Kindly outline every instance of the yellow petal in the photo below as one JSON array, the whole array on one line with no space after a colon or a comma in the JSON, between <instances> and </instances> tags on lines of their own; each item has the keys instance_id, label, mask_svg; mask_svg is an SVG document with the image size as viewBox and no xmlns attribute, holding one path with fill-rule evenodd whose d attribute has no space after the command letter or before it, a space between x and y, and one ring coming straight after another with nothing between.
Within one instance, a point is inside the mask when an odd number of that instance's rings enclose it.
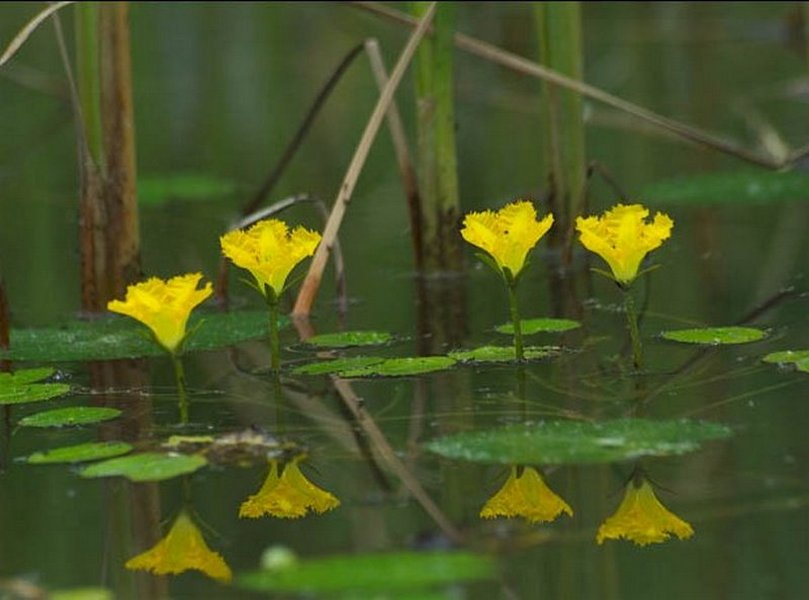
<instances>
[{"instance_id":1,"label":"yellow petal","mask_svg":"<svg viewBox=\"0 0 809 600\"><path fill-rule=\"evenodd\" d=\"M540 221L536 220L536 211L532 203L527 201L518 201L505 206L496 213L489 211L467 213L464 219L461 235L467 242L486 251L501 269L508 269L512 276L516 277L524 266L527 254L550 228L553 222L553 215L549 214Z\"/></svg>"},{"instance_id":2,"label":"yellow petal","mask_svg":"<svg viewBox=\"0 0 809 600\"><path fill-rule=\"evenodd\" d=\"M537 470L531 467L524 467L519 475L517 466L512 466L508 479L498 492L487 501L479 513L482 518L511 517L522 517L532 523L553 521L563 512L572 517L573 512L569 505L549 488Z\"/></svg>"},{"instance_id":3,"label":"yellow petal","mask_svg":"<svg viewBox=\"0 0 809 600\"><path fill-rule=\"evenodd\" d=\"M157 575L178 574L188 570L197 570L216 580L228 582L233 578L231 570L220 554L209 549L201 533L185 511L182 511L165 537L149 550L130 559L124 566L131 570L146 570Z\"/></svg>"},{"instance_id":4,"label":"yellow petal","mask_svg":"<svg viewBox=\"0 0 809 600\"><path fill-rule=\"evenodd\" d=\"M251 272L262 292L267 285L278 295L282 293L289 274L298 263L313 254L321 239L320 233L298 227L290 232L284 222L276 219L269 219L258 222L245 231L238 230L227 233L219 239L223 254L236 265Z\"/></svg>"},{"instance_id":5,"label":"yellow petal","mask_svg":"<svg viewBox=\"0 0 809 600\"><path fill-rule=\"evenodd\" d=\"M624 498L616 512L601 525L597 533L596 540L601 545L605 539L617 539L624 538L642 546L665 541L673 534L682 540L692 536L694 532L692 526L671 512L659 502L650 484L645 480L638 482L633 480L628 484Z\"/></svg>"},{"instance_id":6,"label":"yellow petal","mask_svg":"<svg viewBox=\"0 0 809 600\"><path fill-rule=\"evenodd\" d=\"M640 266L647 253L661 245L669 236L674 222L665 213L657 213L652 221L647 223L649 211L641 205L623 205L619 204L607 211L601 217L577 217L576 228L580 235L580 242L588 249L602 257L609 265L616 281L623 284L629 284L636 277Z\"/></svg>"},{"instance_id":7,"label":"yellow petal","mask_svg":"<svg viewBox=\"0 0 809 600\"><path fill-rule=\"evenodd\" d=\"M165 281L154 276L144 282L128 286L125 301L113 300L107 304L108 310L135 318L150 328L158 342L170 352L174 353L185 337L188 318L193 309L211 295L212 289L210 281L201 289L196 288L203 275L199 272L175 277Z\"/></svg>"}]
</instances>

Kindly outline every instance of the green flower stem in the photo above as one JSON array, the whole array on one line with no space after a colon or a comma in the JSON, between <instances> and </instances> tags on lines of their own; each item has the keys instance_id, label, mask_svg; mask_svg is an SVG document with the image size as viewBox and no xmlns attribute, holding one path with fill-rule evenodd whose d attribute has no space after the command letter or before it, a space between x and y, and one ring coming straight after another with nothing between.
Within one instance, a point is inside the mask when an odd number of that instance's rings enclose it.
<instances>
[{"instance_id":1,"label":"green flower stem","mask_svg":"<svg viewBox=\"0 0 809 600\"><path fill-rule=\"evenodd\" d=\"M514 335L515 356L518 361L524 360L524 351L520 317L518 303L516 293L516 283L507 283L507 287L509 298L510 312L513 325Z\"/></svg>"},{"instance_id":2,"label":"green flower stem","mask_svg":"<svg viewBox=\"0 0 809 600\"><path fill-rule=\"evenodd\" d=\"M180 423L186 425L189 421L189 417L188 398L187 394L184 370L180 356L172 352L171 356L174 369L176 382L178 390L179 403Z\"/></svg>"},{"instance_id":3,"label":"green flower stem","mask_svg":"<svg viewBox=\"0 0 809 600\"><path fill-rule=\"evenodd\" d=\"M278 320L279 320L279 311L278 300L274 296L267 294L267 302L269 313L269 331L271 355L271 368L274 373L280 372L280 344Z\"/></svg>"},{"instance_id":4,"label":"green flower stem","mask_svg":"<svg viewBox=\"0 0 809 600\"><path fill-rule=\"evenodd\" d=\"M624 296L625 306L632 345L633 353L633 364L635 369L641 369L642 365L642 348L638 325L638 318L633 297L629 289L624 289Z\"/></svg>"}]
</instances>

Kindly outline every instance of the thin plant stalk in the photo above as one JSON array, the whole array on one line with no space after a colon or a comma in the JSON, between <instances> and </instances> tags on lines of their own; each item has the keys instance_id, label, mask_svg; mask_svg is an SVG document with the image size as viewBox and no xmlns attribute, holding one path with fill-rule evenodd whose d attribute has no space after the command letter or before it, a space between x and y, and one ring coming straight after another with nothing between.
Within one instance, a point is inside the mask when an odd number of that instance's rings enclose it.
<instances>
[{"instance_id":1,"label":"thin plant stalk","mask_svg":"<svg viewBox=\"0 0 809 600\"><path fill-rule=\"evenodd\" d=\"M272 290L267 289L267 300L269 323L269 332L271 356L271 368L274 374L280 373L280 346L279 327L278 323L279 317L279 302Z\"/></svg>"},{"instance_id":2,"label":"thin plant stalk","mask_svg":"<svg viewBox=\"0 0 809 600\"><path fill-rule=\"evenodd\" d=\"M180 355L176 353L171 353L171 358L174 370L179 400L178 404L180 417L180 423L184 425L188 424L189 420L189 407L185 375L184 369Z\"/></svg>"},{"instance_id":3,"label":"thin plant stalk","mask_svg":"<svg viewBox=\"0 0 809 600\"><path fill-rule=\"evenodd\" d=\"M524 348L518 302L516 294L516 284L513 282L506 282L509 300L510 314L513 325L513 335L515 351L515 356L518 361L524 361Z\"/></svg>"},{"instance_id":4,"label":"thin plant stalk","mask_svg":"<svg viewBox=\"0 0 809 600\"><path fill-rule=\"evenodd\" d=\"M631 341L633 354L633 364L635 369L642 369L642 347L638 324L638 317L634 299L629 289L624 289L624 301Z\"/></svg>"}]
</instances>

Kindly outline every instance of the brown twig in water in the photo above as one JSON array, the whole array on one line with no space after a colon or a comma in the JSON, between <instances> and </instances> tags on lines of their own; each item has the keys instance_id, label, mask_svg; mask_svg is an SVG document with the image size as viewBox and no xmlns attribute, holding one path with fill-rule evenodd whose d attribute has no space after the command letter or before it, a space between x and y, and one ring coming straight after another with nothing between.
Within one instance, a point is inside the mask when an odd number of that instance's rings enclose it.
<instances>
[{"instance_id":1,"label":"brown twig in water","mask_svg":"<svg viewBox=\"0 0 809 600\"><path fill-rule=\"evenodd\" d=\"M29 37L44 20L57 11L73 3L72 1L57 2L48 6L34 16L17 34L11 41L0 56L0 66L2 66L12 58Z\"/></svg>"},{"instance_id":2,"label":"brown twig in water","mask_svg":"<svg viewBox=\"0 0 809 600\"><path fill-rule=\"evenodd\" d=\"M309 315L320 285L323 272L348 204L373 142L379 130L382 120L389 109L395 92L421 40L427 32L435 12L436 5L434 1L411 36L401 54L388 82L380 96L369 119L337 195L321 241L300 291L292 315L305 318Z\"/></svg>"}]
</instances>

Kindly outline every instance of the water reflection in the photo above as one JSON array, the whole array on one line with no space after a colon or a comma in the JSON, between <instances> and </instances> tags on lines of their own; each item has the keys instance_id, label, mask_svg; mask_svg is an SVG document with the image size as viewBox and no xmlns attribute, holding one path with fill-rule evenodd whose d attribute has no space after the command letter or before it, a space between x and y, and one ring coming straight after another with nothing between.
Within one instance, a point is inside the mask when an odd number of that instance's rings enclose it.
<instances>
[{"instance_id":1,"label":"water reflection","mask_svg":"<svg viewBox=\"0 0 809 600\"><path fill-rule=\"evenodd\" d=\"M228 583L232 578L232 571L220 554L210 549L196 524L192 520L188 510L184 508L175 520L168 533L152 548L128 560L125 565L126 569L150 571L156 575L179 574L189 570L197 570L214 579Z\"/></svg>"},{"instance_id":2,"label":"water reflection","mask_svg":"<svg viewBox=\"0 0 809 600\"><path fill-rule=\"evenodd\" d=\"M306 516L309 511L323 513L338 507L341 503L333 494L315 485L304 476L298 464L304 457L299 456L284 464L274 459L269 461L269 472L265 481L260 490L242 503L238 515L243 518L258 518L264 516L293 519Z\"/></svg>"},{"instance_id":3,"label":"water reflection","mask_svg":"<svg viewBox=\"0 0 809 600\"><path fill-rule=\"evenodd\" d=\"M535 468L528 466L512 466L508 478L502 487L485 504L480 512L480 518L513 517L523 517L530 523L550 522L556 519L563 512L572 517L573 513L571 507L546 484L543 477Z\"/></svg>"}]
</instances>

